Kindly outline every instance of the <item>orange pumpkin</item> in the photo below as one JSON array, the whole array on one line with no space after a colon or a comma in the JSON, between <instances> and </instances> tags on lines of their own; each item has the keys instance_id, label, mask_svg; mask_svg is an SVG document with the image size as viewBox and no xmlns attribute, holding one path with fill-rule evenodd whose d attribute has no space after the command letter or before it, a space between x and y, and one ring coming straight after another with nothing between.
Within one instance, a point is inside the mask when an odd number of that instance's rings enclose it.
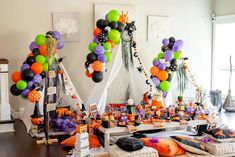
<instances>
[{"instance_id":1,"label":"orange pumpkin","mask_svg":"<svg viewBox=\"0 0 235 157\"><path fill-rule=\"evenodd\" d=\"M151 107L157 109L161 109L165 108L163 103L160 101L153 99L152 102Z\"/></svg>"},{"instance_id":2,"label":"orange pumpkin","mask_svg":"<svg viewBox=\"0 0 235 157\"><path fill-rule=\"evenodd\" d=\"M43 117L38 117L40 118L31 118L31 123L34 125L39 125L43 124L44 120L43 121Z\"/></svg>"}]
</instances>

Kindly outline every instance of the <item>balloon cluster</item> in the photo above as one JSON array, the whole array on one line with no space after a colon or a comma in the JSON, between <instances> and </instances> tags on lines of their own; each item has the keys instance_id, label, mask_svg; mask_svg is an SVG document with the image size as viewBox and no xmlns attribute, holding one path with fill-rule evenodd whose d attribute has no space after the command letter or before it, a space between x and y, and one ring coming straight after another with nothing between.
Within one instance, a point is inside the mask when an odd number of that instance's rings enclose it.
<instances>
[{"instance_id":1,"label":"balloon cluster","mask_svg":"<svg viewBox=\"0 0 235 157\"><path fill-rule=\"evenodd\" d=\"M43 79L46 77L46 73L48 70L48 64L47 41L48 38L54 38L58 41L57 48L58 49L62 49L64 45L64 44L63 40L62 40L59 32L55 31L50 31L45 34L47 35L41 34L40 34L36 36L34 41L30 43L29 47L30 51L27 58L26 59L23 63L20 69L20 71L14 72L12 75L12 80L15 84L12 85L10 89L11 93L15 96L19 96L20 95L24 98L28 99L31 102L35 102L39 101L41 96L40 95L39 91L42 91L43 86L42 83ZM52 65L55 61L55 56L52 56ZM55 54L56 53L56 49L55 48L54 53Z\"/></svg>"},{"instance_id":2,"label":"balloon cluster","mask_svg":"<svg viewBox=\"0 0 235 157\"><path fill-rule=\"evenodd\" d=\"M162 50L153 60L153 67L150 68L151 77L154 84L159 90L163 92L163 96L166 97L168 90L169 92L170 86L170 80L171 82L173 72L177 70L177 61L182 58L182 53L181 49L183 46L183 41L181 40L175 40L175 38L173 37L168 38L170 39L163 39L162 43L163 45L161 49Z\"/></svg>"},{"instance_id":3,"label":"balloon cluster","mask_svg":"<svg viewBox=\"0 0 235 157\"><path fill-rule=\"evenodd\" d=\"M119 11L115 10L110 10L112 11L109 11L105 18L106 19L101 19L97 20L96 25L96 27L93 32L94 36L94 41L89 44L89 48L90 52L86 57L87 61L85 63L86 71L86 75L87 77L91 77L94 82L98 83L102 81L103 79L103 74L106 70L106 63L110 62L112 60L112 56L111 49L115 47L115 45L119 44L121 40L121 33L125 28L125 24L126 26L127 19L126 15L120 15Z\"/></svg>"}]
</instances>

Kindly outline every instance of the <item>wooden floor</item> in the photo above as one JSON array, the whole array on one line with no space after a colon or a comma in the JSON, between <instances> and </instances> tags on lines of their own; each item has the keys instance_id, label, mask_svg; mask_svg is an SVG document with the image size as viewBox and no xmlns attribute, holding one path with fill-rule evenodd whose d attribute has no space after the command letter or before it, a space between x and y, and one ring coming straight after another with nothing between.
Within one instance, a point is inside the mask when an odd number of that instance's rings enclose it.
<instances>
[{"instance_id":1,"label":"wooden floor","mask_svg":"<svg viewBox=\"0 0 235 157\"><path fill-rule=\"evenodd\" d=\"M48 146L42 145L37 145L36 143L36 139L26 134L26 129L24 125L21 121L17 120L14 125L16 131L13 133L0 133L0 157L65 157L68 151L61 145L59 143ZM234 124L235 118L235 113L222 113L221 116L225 125L229 126L229 128L235 129L235 122ZM64 139L66 137L60 137L60 141Z\"/></svg>"}]
</instances>

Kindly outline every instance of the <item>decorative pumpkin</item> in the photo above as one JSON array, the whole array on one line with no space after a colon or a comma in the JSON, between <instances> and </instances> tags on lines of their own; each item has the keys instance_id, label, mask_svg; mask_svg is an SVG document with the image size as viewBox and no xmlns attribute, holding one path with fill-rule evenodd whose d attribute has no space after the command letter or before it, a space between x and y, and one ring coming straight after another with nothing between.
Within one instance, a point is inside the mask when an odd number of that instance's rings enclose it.
<instances>
[{"instance_id":1,"label":"decorative pumpkin","mask_svg":"<svg viewBox=\"0 0 235 157\"><path fill-rule=\"evenodd\" d=\"M43 124L44 120L43 121L43 117L38 117L40 118L31 118L31 123L34 125L39 125Z\"/></svg>"},{"instance_id":2,"label":"decorative pumpkin","mask_svg":"<svg viewBox=\"0 0 235 157\"><path fill-rule=\"evenodd\" d=\"M70 111L66 108L58 108L56 112L57 112L59 117L70 115L71 115L71 111Z\"/></svg>"}]
</instances>

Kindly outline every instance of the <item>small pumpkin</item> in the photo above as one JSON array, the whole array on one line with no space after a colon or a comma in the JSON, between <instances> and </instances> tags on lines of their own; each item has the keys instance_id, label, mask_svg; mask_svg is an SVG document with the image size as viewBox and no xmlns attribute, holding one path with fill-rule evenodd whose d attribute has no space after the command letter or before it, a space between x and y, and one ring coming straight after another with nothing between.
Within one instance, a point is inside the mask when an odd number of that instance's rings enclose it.
<instances>
[{"instance_id":1,"label":"small pumpkin","mask_svg":"<svg viewBox=\"0 0 235 157\"><path fill-rule=\"evenodd\" d=\"M35 118L31 118L31 121L33 125L39 125L43 124L44 120L43 121L43 117L37 117Z\"/></svg>"}]
</instances>

